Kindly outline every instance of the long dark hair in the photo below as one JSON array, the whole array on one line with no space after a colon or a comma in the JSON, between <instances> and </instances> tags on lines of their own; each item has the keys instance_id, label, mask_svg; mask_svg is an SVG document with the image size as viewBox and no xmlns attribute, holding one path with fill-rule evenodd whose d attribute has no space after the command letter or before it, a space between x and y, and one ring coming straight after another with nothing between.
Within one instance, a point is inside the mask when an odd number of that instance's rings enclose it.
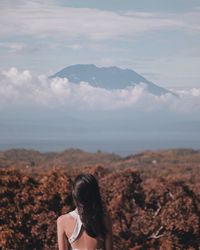
<instances>
[{"instance_id":1,"label":"long dark hair","mask_svg":"<svg viewBox=\"0 0 200 250\"><path fill-rule=\"evenodd\" d=\"M88 235L95 238L100 237L105 237L107 231L104 222L104 211L98 183L96 179L93 175L89 174L81 173L83 174L78 175L75 179L73 187L73 193L72 191L74 201L76 206L77 206L78 212L84 228Z\"/></svg>"}]
</instances>

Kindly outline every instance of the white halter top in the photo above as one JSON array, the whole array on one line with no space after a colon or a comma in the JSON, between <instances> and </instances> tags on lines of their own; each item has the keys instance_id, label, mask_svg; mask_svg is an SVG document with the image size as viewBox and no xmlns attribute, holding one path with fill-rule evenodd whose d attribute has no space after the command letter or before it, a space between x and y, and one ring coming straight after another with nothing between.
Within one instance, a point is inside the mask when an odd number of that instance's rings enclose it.
<instances>
[{"instance_id":1,"label":"white halter top","mask_svg":"<svg viewBox=\"0 0 200 250\"><path fill-rule=\"evenodd\" d=\"M71 235L68 239L69 243L72 244L78 237L81 231L82 225L82 221L81 223L80 217L78 213L77 209L73 210L73 211L69 213L75 220L76 222L75 227Z\"/></svg>"},{"instance_id":2,"label":"white halter top","mask_svg":"<svg viewBox=\"0 0 200 250\"><path fill-rule=\"evenodd\" d=\"M81 231L82 227L82 223L79 215L77 209L73 210L73 211L69 213L75 220L76 222L75 227L71 235L68 239L68 240L70 244L71 245L78 237ZM95 249L98 250L104 250L101 248L97 248L99 249ZM72 246L70 249L72 250ZM73 250L77 250L79 249L75 249Z\"/></svg>"}]
</instances>

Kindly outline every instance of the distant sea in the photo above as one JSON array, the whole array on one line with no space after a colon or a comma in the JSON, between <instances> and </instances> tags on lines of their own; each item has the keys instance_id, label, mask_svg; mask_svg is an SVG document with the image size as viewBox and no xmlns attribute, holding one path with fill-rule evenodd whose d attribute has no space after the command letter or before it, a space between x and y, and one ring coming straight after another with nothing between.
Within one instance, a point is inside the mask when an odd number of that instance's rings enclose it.
<instances>
[{"instance_id":1,"label":"distant sea","mask_svg":"<svg viewBox=\"0 0 200 250\"><path fill-rule=\"evenodd\" d=\"M26 137L15 138L9 137L1 139L0 146L0 150L4 150L14 148L21 148L37 150L44 152L54 151L55 152L62 151L66 149L73 148L91 152L95 152L99 150L106 152L118 154L122 156L126 156L132 154L138 153L147 150L155 150L177 148L187 148L200 149L200 134L189 132L185 133L175 131L177 132L171 132L161 133L155 132L149 133L145 132L141 133L130 133L114 134L110 133L108 134L104 133L97 136L87 135L87 134L83 136L79 135L67 136L63 135L63 137L58 136L50 134L43 137L41 135L31 137L30 135Z\"/></svg>"}]
</instances>

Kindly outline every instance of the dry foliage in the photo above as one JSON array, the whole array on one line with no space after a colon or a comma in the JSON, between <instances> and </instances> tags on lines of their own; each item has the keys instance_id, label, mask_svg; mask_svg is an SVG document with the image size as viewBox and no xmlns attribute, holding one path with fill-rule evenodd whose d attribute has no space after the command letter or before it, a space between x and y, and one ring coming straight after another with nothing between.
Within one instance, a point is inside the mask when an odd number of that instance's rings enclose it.
<instances>
[{"instance_id":1,"label":"dry foliage","mask_svg":"<svg viewBox=\"0 0 200 250\"><path fill-rule=\"evenodd\" d=\"M129 168L122 168L116 171L116 167L109 168L96 165L92 167L66 168L52 168L33 172L8 167L0 168L0 197L1 201L0 214L0 249L5 250L56 249L57 245L56 232L56 218L61 214L66 213L74 208L71 195L71 182L76 174L82 172L89 172L93 174L98 178L105 203L112 217L115 249L129 249L133 250L146 249L200 249L200 218L199 181L200 177L196 176L199 170L199 166L191 164L189 169L185 166L181 169L180 162L175 170L171 165L163 167L151 165L138 169L130 167L130 158L121 160L125 161ZM146 159L150 156L141 156ZM151 159L155 159L155 154ZM195 176L194 180L190 176Z\"/></svg>"}]
</instances>

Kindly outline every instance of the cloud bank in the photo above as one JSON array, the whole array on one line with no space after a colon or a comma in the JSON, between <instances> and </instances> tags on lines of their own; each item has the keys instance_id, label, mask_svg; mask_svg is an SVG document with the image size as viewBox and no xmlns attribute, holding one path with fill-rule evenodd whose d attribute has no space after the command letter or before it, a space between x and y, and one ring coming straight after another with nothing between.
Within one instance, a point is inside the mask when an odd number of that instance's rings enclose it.
<instances>
[{"instance_id":1,"label":"cloud bank","mask_svg":"<svg viewBox=\"0 0 200 250\"><path fill-rule=\"evenodd\" d=\"M129 109L148 112L159 110L169 110L174 112L189 113L200 113L200 89L194 88L187 90L183 90L177 91L178 97L168 94L157 96L153 95L147 91L145 83L142 83L136 86L123 89L110 90L94 87L86 82L82 82L79 84L70 83L67 78L49 78L45 75L39 75L34 74L28 70L20 71L14 67L0 72L0 109L3 110L9 107L14 107L22 105L27 107L31 106L51 108L59 108L84 110L116 110Z\"/></svg>"},{"instance_id":2,"label":"cloud bank","mask_svg":"<svg viewBox=\"0 0 200 250\"><path fill-rule=\"evenodd\" d=\"M185 14L176 15L174 14L169 14L163 15L163 13L139 12L130 11L128 12L118 12L87 8L76 8L60 6L54 1L23 1L23 4L11 4L6 2L1 3L0 18L0 37L7 37L15 35L20 36L33 36L42 39L46 37L55 39L55 37L71 39L80 37L93 40L103 40L128 37L133 37L150 31L170 29L174 30L179 29L183 29L187 32L195 32L199 33L199 19L200 13L199 9L193 11Z\"/></svg>"}]
</instances>

